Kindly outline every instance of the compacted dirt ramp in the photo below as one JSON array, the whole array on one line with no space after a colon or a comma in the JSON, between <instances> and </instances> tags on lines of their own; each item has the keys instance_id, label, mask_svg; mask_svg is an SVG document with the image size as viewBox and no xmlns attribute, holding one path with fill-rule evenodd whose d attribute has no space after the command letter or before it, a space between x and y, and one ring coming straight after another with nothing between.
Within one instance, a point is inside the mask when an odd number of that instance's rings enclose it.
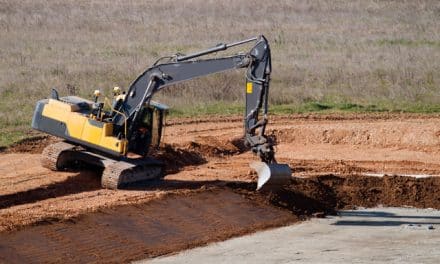
<instances>
[{"instance_id":1,"label":"compacted dirt ramp","mask_svg":"<svg viewBox=\"0 0 440 264\"><path fill-rule=\"evenodd\" d=\"M176 119L168 122L163 146L153 156L165 163L167 175L163 180L134 185L120 191L101 189L100 176L102 172L93 170L56 172L43 168L40 164L40 154L45 145L57 140L49 137L19 143L0 154L0 263L57 262L81 263L88 262L123 262L162 255L272 227L286 225L312 217L322 217L342 209L354 209L359 206L411 206L421 208L440 208L440 145L440 116L394 114L348 115L328 115L273 116L269 132L277 139L277 155L279 163L288 163L293 175L291 182L276 192L255 192L257 175L249 168L249 163L257 159L241 144L241 117L186 119Z\"/></svg>"},{"instance_id":2,"label":"compacted dirt ramp","mask_svg":"<svg viewBox=\"0 0 440 264\"><path fill-rule=\"evenodd\" d=\"M0 241L0 254L5 262L18 263L45 262L62 262L66 260L79 263L86 263L103 261L108 262L120 262L164 254L210 242L224 239L270 226L278 226L294 221L295 217L285 211L270 206L247 200L239 195L227 190L215 189L188 193L184 195L169 195L147 203L106 209L64 222L47 225L41 225L20 231L4 234L4 243Z\"/></svg>"}]
</instances>

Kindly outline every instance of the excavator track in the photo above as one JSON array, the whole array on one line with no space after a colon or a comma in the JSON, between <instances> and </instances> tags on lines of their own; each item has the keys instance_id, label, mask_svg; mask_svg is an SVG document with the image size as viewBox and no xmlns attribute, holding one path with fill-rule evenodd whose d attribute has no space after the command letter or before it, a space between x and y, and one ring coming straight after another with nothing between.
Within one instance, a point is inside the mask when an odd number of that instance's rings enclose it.
<instances>
[{"instance_id":1,"label":"excavator track","mask_svg":"<svg viewBox=\"0 0 440 264\"><path fill-rule=\"evenodd\" d=\"M43 151L41 161L42 166L51 170L56 171L63 170L70 167L75 167L74 165L80 162L104 168L102 175L101 182L103 188L112 189L118 189L133 183L164 177L163 164L153 159L147 158L128 159L121 161L115 160L84 150L66 142L59 142L47 146Z\"/></svg>"},{"instance_id":2,"label":"excavator track","mask_svg":"<svg viewBox=\"0 0 440 264\"><path fill-rule=\"evenodd\" d=\"M43 150L41 158L41 162L42 166L51 170L55 171L64 169L68 164L68 160L69 152L74 151L76 146L65 142L58 142L48 146Z\"/></svg>"},{"instance_id":3,"label":"excavator track","mask_svg":"<svg viewBox=\"0 0 440 264\"><path fill-rule=\"evenodd\" d=\"M102 176L101 180L101 184L103 188L112 189L118 189L125 186L133 183L138 182L160 178L164 176L163 169L163 165L156 161L149 159L136 159L138 160L120 161L116 162L105 167Z\"/></svg>"}]
</instances>

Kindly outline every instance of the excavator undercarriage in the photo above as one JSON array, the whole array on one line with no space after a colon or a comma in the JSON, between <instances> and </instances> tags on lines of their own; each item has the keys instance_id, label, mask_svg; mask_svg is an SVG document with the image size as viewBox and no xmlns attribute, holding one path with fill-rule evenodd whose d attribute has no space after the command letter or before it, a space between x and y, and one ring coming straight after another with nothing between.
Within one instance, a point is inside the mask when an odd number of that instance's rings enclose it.
<instances>
[{"instance_id":1,"label":"excavator undercarriage","mask_svg":"<svg viewBox=\"0 0 440 264\"><path fill-rule=\"evenodd\" d=\"M164 164L157 160L147 157L135 157L116 160L94 152L88 151L80 146L74 145L64 141L52 144L46 147L42 153L41 162L43 167L56 171L74 169L83 166L99 168L103 169L101 180L101 184L103 188L112 189L120 189L130 184L164 177Z\"/></svg>"}]
</instances>

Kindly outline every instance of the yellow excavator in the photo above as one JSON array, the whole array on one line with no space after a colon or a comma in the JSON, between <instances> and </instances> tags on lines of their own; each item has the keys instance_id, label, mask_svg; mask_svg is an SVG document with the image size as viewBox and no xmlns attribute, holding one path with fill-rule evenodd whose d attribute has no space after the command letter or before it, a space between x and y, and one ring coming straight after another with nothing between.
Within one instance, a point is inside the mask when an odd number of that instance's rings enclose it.
<instances>
[{"instance_id":1,"label":"yellow excavator","mask_svg":"<svg viewBox=\"0 0 440 264\"><path fill-rule=\"evenodd\" d=\"M291 171L287 164L280 164L275 161L273 144L265 134L268 109L268 97L271 67L271 57L269 44L264 36L256 37L228 44L220 44L206 50L187 55L179 54L158 59L154 64L135 79L126 93L115 87L113 101L108 103L108 108L99 100L100 92L95 90L94 101L73 96L59 97L57 91L53 89L50 98L38 101L34 113L32 123L33 128L63 139L63 141L47 146L42 153L42 165L52 170L62 170L80 163L84 163L102 167L103 171L101 182L104 188L115 189L151 179L164 177L164 168L161 162L147 156L149 148L159 146L165 114L167 110L166 106L152 100L154 94L169 85L199 77L232 69L242 68L246 70L244 132L245 130L244 142L262 161L251 163L251 167L257 171L258 177L257 190L276 189L290 181ZM211 58L201 57L251 42L255 43L249 52L230 56Z\"/></svg>"}]
</instances>

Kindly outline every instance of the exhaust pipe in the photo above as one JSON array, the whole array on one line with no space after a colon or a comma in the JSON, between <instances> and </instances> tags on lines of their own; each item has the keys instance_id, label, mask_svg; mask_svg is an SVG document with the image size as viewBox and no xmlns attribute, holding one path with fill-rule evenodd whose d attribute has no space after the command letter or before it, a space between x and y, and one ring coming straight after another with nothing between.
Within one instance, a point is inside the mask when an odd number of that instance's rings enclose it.
<instances>
[{"instance_id":1,"label":"exhaust pipe","mask_svg":"<svg viewBox=\"0 0 440 264\"><path fill-rule=\"evenodd\" d=\"M257 191L274 191L278 190L283 186L290 183L291 177L292 172L290 168L287 164L280 164L276 163L268 164L264 162L252 162L250 165L251 168L255 170L258 176Z\"/></svg>"}]
</instances>

